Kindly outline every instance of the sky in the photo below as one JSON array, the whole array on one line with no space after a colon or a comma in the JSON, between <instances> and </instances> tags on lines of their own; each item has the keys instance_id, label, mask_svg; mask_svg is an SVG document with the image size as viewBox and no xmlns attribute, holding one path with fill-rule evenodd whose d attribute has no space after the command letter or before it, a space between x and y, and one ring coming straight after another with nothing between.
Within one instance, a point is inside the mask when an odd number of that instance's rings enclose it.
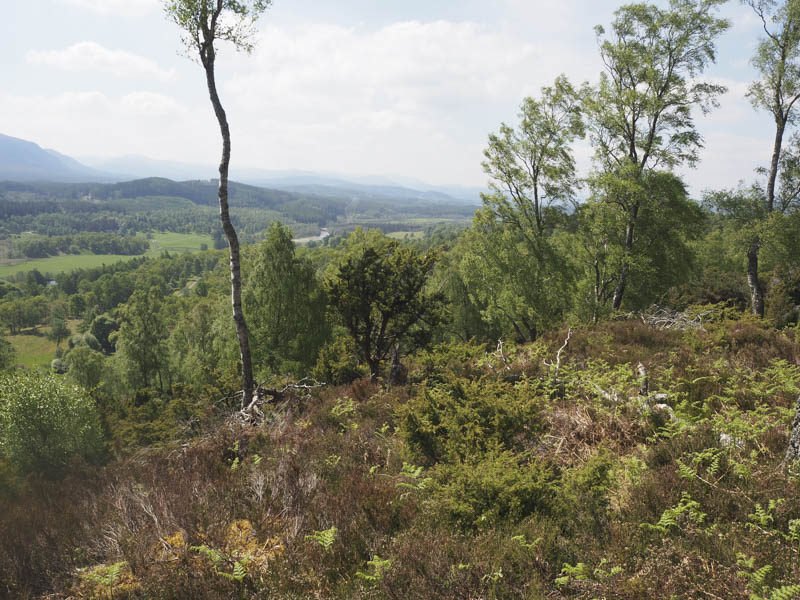
<instances>
[{"instance_id":1,"label":"sky","mask_svg":"<svg viewBox=\"0 0 800 600\"><path fill-rule=\"evenodd\" d=\"M596 82L601 68L593 26L610 23L619 0L276 0L259 22L254 53L247 55L220 44L216 73L220 94L230 122L233 144L232 177L238 168L311 171L349 176L378 176L440 184L486 187L487 178L480 166L488 135L503 123L515 124L520 103L563 72L573 83ZM202 67L188 59L180 46L180 30L165 18L160 0L5 0L5 14L0 26L3 84L0 94L0 133L30 140L76 158L140 155L156 159L213 165L219 160L220 135L207 94ZM768 114L754 111L744 95L756 74L749 61L762 29L749 7L732 0L720 12L733 24L719 41L717 61L703 76L728 87L719 109L696 120L705 143L698 168L682 172L693 194L754 179L754 169L769 162L775 126ZM591 149L586 141L575 149L583 173L591 169Z\"/></svg>"}]
</instances>

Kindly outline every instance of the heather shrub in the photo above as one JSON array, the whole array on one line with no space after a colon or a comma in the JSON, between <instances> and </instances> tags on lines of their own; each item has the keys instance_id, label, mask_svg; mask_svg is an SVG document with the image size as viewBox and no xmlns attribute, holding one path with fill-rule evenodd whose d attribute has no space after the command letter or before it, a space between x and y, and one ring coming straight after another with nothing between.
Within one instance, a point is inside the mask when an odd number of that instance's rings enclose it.
<instances>
[{"instance_id":1,"label":"heather shrub","mask_svg":"<svg viewBox=\"0 0 800 600\"><path fill-rule=\"evenodd\" d=\"M488 378L473 380L451 377L446 382L424 387L407 403L398 407L398 421L401 434L415 457L429 463L444 460L454 462L481 455L491 448L502 450L524 450L522 440L531 441L541 429L540 406L534 382L523 381L514 385Z\"/></svg>"},{"instance_id":2,"label":"heather shrub","mask_svg":"<svg viewBox=\"0 0 800 600\"><path fill-rule=\"evenodd\" d=\"M98 457L102 441L94 401L80 388L66 383L55 375L25 372L3 377L0 381L0 446L12 464L24 472L40 471L50 475L60 473L73 458L94 459Z\"/></svg>"},{"instance_id":3,"label":"heather shrub","mask_svg":"<svg viewBox=\"0 0 800 600\"><path fill-rule=\"evenodd\" d=\"M582 465L566 473L562 478L563 484L560 495L559 507L568 518L569 524L574 531L597 535L601 535L608 519L609 507L609 498L612 487L612 471L614 464L610 455L606 450L601 450Z\"/></svg>"},{"instance_id":4,"label":"heather shrub","mask_svg":"<svg viewBox=\"0 0 800 600\"><path fill-rule=\"evenodd\" d=\"M546 464L532 456L515 454L508 451L492 450L482 458L437 465L432 471L434 482L432 497L433 508L440 516L464 530L490 528L506 523L515 523L534 513L548 515L553 509L557 489L554 474Z\"/></svg>"},{"instance_id":5,"label":"heather shrub","mask_svg":"<svg viewBox=\"0 0 800 600\"><path fill-rule=\"evenodd\" d=\"M316 364L312 372L314 378L330 385L341 385L349 383L368 374L368 370L360 364L356 355L354 343L350 337L345 335L338 335L331 341L325 344L320 351Z\"/></svg>"}]
</instances>

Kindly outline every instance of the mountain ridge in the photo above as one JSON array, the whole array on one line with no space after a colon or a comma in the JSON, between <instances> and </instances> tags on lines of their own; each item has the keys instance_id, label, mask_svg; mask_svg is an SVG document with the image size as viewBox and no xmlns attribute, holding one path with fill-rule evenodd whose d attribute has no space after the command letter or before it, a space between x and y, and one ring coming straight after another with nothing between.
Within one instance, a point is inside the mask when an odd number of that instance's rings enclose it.
<instances>
[{"instance_id":1,"label":"mountain ridge","mask_svg":"<svg viewBox=\"0 0 800 600\"><path fill-rule=\"evenodd\" d=\"M107 158L88 157L78 160L53 150L46 149L31 141L0 134L0 180L28 182L101 183L116 183L153 178L163 178L175 181L208 180L216 173L216 167L176 161L159 160L136 155ZM244 184L281 191L326 197L345 198L353 201L368 200L385 201L406 200L461 205L480 205L480 188L456 185L438 186L402 177L397 178L382 176L345 176L302 170L273 170L233 167L231 171L231 178Z\"/></svg>"}]
</instances>

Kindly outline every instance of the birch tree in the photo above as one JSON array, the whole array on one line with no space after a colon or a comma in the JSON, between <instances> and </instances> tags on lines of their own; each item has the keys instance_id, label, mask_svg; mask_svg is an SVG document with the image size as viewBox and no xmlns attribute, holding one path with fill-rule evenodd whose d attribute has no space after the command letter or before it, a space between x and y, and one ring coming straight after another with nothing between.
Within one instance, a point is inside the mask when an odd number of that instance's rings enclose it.
<instances>
[{"instance_id":1,"label":"birch tree","mask_svg":"<svg viewBox=\"0 0 800 600\"><path fill-rule=\"evenodd\" d=\"M215 43L219 41L229 42L239 51L251 52L253 48L254 26L255 22L271 4L271 0L164 0L164 6L167 17L179 26L183 33L182 40L190 57L198 59L204 69L209 96L219 126L222 139L222 149L219 171L218 195L222 228L228 241L231 277L231 297L233 314L240 350L242 369L242 409L251 405L254 389L254 381L248 329L242 306L242 284L238 235L230 220L228 201L228 176L231 153L231 139L228 121L217 90L215 68L217 53Z\"/></svg>"},{"instance_id":2,"label":"birch tree","mask_svg":"<svg viewBox=\"0 0 800 600\"><path fill-rule=\"evenodd\" d=\"M645 183L645 173L655 171L669 171L682 164L695 165L703 141L694 124L693 112L696 108L706 112L717 105L717 98L725 91L725 87L698 79L706 67L715 60L715 39L728 28L728 22L717 17L715 11L725 0L670 0L668 8L642 3L625 5L618 9L608 32L601 25L596 28L601 57L604 65L599 84L586 103L590 133L595 147L598 171L608 186L609 177L617 177L622 181L611 188L625 193L598 199L621 211L623 217L622 256L611 299L613 310L620 309L635 264L638 245L637 230L641 222L643 202L659 202Z\"/></svg>"},{"instance_id":3,"label":"birch tree","mask_svg":"<svg viewBox=\"0 0 800 600\"><path fill-rule=\"evenodd\" d=\"M784 137L789 126L794 122L796 113L795 108L800 96L800 0L744 0L760 19L764 33L751 60L761 77L750 85L748 96L755 109L768 111L775 121L775 132L769 168L765 170L767 178L764 198L757 201L765 203L763 212L767 216L777 209L785 210L787 201L779 199L776 208L776 189L781 169L785 165L782 159ZM752 313L764 316L764 290L759 275L759 256L763 239L756 231L749 242L747 256L747 278L750 291Z\"/></svg>"}]
</instances>

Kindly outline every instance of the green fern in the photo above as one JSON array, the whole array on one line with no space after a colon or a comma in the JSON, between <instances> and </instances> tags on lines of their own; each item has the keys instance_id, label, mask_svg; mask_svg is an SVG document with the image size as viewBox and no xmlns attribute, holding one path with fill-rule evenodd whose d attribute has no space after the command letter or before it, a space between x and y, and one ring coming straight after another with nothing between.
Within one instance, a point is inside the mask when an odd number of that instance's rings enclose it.
<instances>
[{"instance_id":1,"label":"green fern","mask_svg":"<svg viewBox=\"0 0 800 600\"><path fill-rule=\"evenodd\" d=\"M779 506L786 501L783 499L770 499L770 500L766 509L764 509L760 503L756 503L754 512L748 515L748 519L751 523L749 524L757 526L763 529L769 529L774 522L774 513Z\"/></svg>"},{"instance_id":2,"label":"green fern","mask_svg":"<svg viewBox=\"0 0 800 600\"><path fill-rule=\"evenodd\" d=\"M751 592L749 596L750 600L797 600L800 596L800 584L783 585L775 588L771 587L769 580L773 570L772 565L765 565L755 570L755 558L739 553L737 556L737 564L747 569L736 572L738 576L746 578L748 581L747 587Z\"/></svg>"},{"instance_id":3,"label":"green fern","mask_svg":"<svg viewBox=\"0 0 800 600\"><path fill-rule=\"evenodd\" d=\"M404 462L401 474L400 475L411 481L403 481L396 483L396 487L410 490L400 496L403 498L408 495L411 491L421 491L427 488L431 482L431 478L422 477L423 470L423 466L417 466Z\"/></svg>"},{"instance_id":4,"label":"green fern","mask_svg":"<svg viewBox=\"0 0 800 600\"><path fill-rule=\"evenodd\" d=\"M217 549L204 545L190 547L190 549L204 556L212 563L212 567L215 574L229 580L234 580L240 582L247 576L246 564L250 561L247 557L237 560L229 556ZM232 566L231 571L224 570L230 563Z\"/></svg>"},{"instance_id":5,"label":"green fern","mask_svg":"<svg viewBox=\"0 0 800 600\"><path fill-rule=\"evenodd\" d=\"M528 543L525 535L516 535L511 538L512 540L517 542L524 548L530 550L534 548L541 543L542 543L543 539L542 537L539 537L532 541L533 542Z\"/></svg>"},{"instance_id":6,"label":"green fern","mask_svg":"<svg viewBox=\"0 0 800 600\"><path fill-rule=\"evenodd\" d=\"M334 526L333 526L326 530L314 531L310 534L305 536L305 540L311 540L315 541L326 551L328 551L336 540L338 532L338 529Z\"/></svg>"},{"instance_id":7,"label":"green fern","mask_svg":"<svg viewBox=\"0 0 800 600\"><path fill-rule=\"evenodd\" d=\"M566 586L570 581L572 579L579 581L584 581L589 579L588 573L588 569L585 563L579 562L573 566L565 562L561 571L561 576L555 579L556 586Z\"/></svg>"},{"instance_id":8,"label":"green fern","mask_svg":"<svg viewBox=\"0 0 800 600\"><path fill-rule=\"evenodd\" d=\"M644 523L640 524L640 528L650 531L658 532L664 535L668 534L672 528L681 529L679 519L684 518L696 525L702 525L708 515L700 510L700 504L692 499L688 493L684 492L677 506L665 510L656 524Z\"/></svg>"},{"instance_id":9,"label":"green fern","mask_svg":"<svg viewBox=\"0 0 800 600\"><path fill-rule=\"evenodd\" d=\"M356 576L367 581L375 583L381 581L385 571L389 569L392 561L389 559L381 559L376 553L371 560L367 561L367 565L373 569L371 573L359 571L356 572Z\"/></svg>"},{"instance_id":10,"label":"green fern","mask_svg":"<svg viewBox=\"0 0 800 600\"><path fill-rule=\"evenodd\" d=\"M109 588L109 598L113 598L113 587L119 579L122 573L123 569L127 566L127 562L123 561L108 565L100 565L85 571L80 574L81 578L96 584L104 586Z\"/></svg>"},{"instance_id":11,"label":"green fern","mask_svg":"<svg viewBox=\"0 0 800 600\"><path fill-rule=\"evenodd\" d=\"M796 600L800 595L800 584L794 584L792 585L785 585L773 590L768 600Z\"/></svg>"}]
</instances>

